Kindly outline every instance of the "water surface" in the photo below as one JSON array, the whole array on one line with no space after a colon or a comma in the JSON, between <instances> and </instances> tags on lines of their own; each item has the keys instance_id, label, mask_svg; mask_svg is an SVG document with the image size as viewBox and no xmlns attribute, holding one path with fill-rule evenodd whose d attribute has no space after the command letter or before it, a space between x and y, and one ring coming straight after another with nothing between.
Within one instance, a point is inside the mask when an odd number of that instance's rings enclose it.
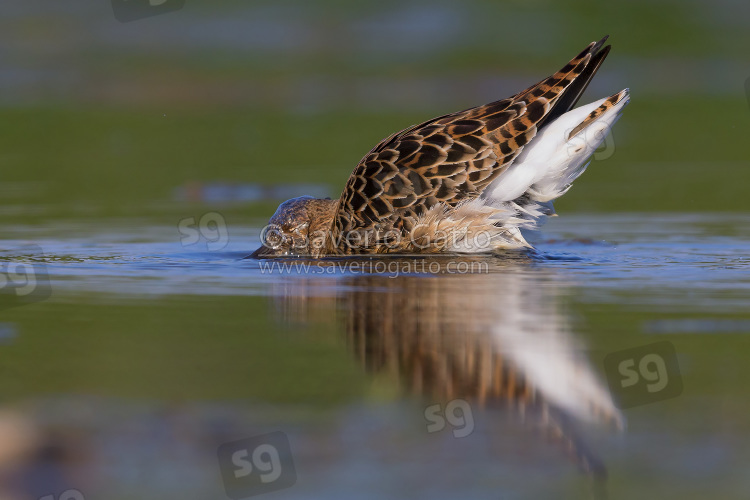
<instances>
[{"instance_id":1,"label":"water surface","mask_svg":"<svg viewBox=\"0 0 750 500\"><path fill-rule=\"evenodd\" d=\"M3 409L0 431L14 437L1 455L7 493L25 491L37 496L73 488L90 498L226 498L217 453L217 446L281 430L288 437L297 475L292 487L270 494L285 498L387 498L413 496L439 498L556 498L662 496L703 497L708 491L728 499L740 490L750 437L744 355L750 323L750 218L742 214L627 214L569 215L552 220L534 240L537 251L475 258L448 257L427 259L341 260L328 263L244 260L258 244L259 228L230 226L228 246L213 252L205 240L186 246L175 226L160 226L147 219L67 220L53 226L5 226L1 262L33 268L42 287L23 302L4 301L0 316ZM621 409L618 392L610 387L604 362L607 355L667 340L676 351L682 388L677 396Z\"/></svg>"}]
</instances>

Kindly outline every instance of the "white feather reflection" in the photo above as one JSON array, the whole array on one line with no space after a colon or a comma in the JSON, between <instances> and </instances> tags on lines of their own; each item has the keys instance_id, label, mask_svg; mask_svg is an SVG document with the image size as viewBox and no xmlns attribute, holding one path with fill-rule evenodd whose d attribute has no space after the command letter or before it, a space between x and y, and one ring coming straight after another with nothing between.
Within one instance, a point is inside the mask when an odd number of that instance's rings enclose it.
<instances>
[{"instance_id":1,"label":"white feather reflection","mask_svg":"<svg viewBox=\"0 0 750 500\"><path fill-rule=\"evenodd\" d=\"M396 373L404 386L416 394L445 401L462 398L487 406L512 408L526 417L531 415L540 419L545 430L560 440L574 455L583 469L596 475L604 474L604 467L579 439L575 422L612 424L621 429L624 419L585 355L585 345L570 332L569 322L561 307L564 286L549 272L530 266L528 262L488 262L487 272L479 274L446 274L450 260L435 257L441 271L433 275L343 274L335 280L312 275L295 277L278 284L275 294L279 315L294 322L331 321L320 312L330 309L324 303L335 299L344 324L348 343L356 358L371 372L387 371Z\"/></svg>"}]
</instances>

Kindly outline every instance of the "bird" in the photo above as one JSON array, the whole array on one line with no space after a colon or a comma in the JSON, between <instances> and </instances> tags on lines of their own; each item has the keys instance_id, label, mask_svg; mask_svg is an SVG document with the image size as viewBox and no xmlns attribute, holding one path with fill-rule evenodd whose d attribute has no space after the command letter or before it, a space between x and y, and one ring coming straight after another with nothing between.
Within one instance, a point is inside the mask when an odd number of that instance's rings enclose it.
<instances>
[{"instance_id":1,"label":"bird","mask_svg":"<svg viewBox=\"0 0 750 500\"><path fill-rule=\"evenodd\" d=\"M501 424L497 417L504 414L562 447L584 472L598 479L606 478L606 467L594 448L589 448L584 430L593 427L624 432L627 420L586 354L586 342L571 329L571 317L560 304L568 289L550 268L527 273L528 258L521 253L503 260L470 255L464 259L487 263L488 280L483 273L451 274L449 260L433 254L422 258L438 266L428 266L445 279L425 279L417 274L405 274L394 280L392 274L375 272L340 276L335 287L326 286L327 278L321 274L308 274L295 280L272 282L273 318L288 325L324 325L329 331L340 331L351 354L365 372L410 398L440 404L447 416L450 402L468 404L461 411L473 412L493 430L486 438L494 440L522 430L509 423ZM342 263L338 258L318 263L333 268Z\"/></svg>"},{"instance_id":2,"label":"bird","mask_svg":"<svg viewBox=\"0 0 750 500\"><path fill-rule=\"evenodd\" d=\"M409 127L382 140L356 165L338 199L319 199L304 195L281 203L261 233L262 246L249 257L258 258L289 257L319 258L367 254L480 254L532 248L520 230L535 230L555 213L553 201L566 193L590 163L590 158L604 140L630 99L629 88L581 107L574 108L612 48L606 37L589 45L554 74L508 98L441 116Z\"/></svg>"}]
</instances>

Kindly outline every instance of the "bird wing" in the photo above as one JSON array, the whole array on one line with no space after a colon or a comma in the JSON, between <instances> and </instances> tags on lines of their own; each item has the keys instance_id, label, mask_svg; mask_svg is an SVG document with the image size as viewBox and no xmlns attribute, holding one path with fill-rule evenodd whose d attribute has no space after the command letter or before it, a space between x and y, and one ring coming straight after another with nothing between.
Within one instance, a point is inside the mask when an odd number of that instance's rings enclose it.
<instances>
[{"instance_id":1,"label":"bird wing","mask_svg":"<svg viewBox=\"0 0 750 500\"><path fill-rule=\"evenodd\" d=\"M593 42L556 73L512 97L436 118L410 127L383 140L362 159L351 174L341 195L331 231L334 249L349 233L381 227L410 230L419 215L439 203L452 207L465 200L477 197L494 180L503 173L545 122L566 112L574 106L606 56L610 47L602 47L607 38Z\"/></svg>"}]
</instances>

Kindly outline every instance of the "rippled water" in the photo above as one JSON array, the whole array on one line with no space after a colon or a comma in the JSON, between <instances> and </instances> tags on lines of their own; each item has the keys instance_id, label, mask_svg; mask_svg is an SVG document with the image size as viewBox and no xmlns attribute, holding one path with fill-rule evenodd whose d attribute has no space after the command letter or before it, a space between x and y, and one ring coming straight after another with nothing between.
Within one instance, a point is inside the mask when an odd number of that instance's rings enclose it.
<instances>
[{"instance_id":1,"label":"rippled water","mask_svg":"<svg viewBox=\"0 0 750 500\"><path fill-rule=\"evenodd\" d=\"M258 245L257 228L232 228L228 247L209 252L205 241L183 247L175 227L158 227L136 219L92 225L73 220L50 227L5 227L1 259L7 278L0 327L3 409L0 418L2 485L9 494L24 491L37 497L73 488L87 498L226 498L233 486L255 494L260 487L235 478L236 465L217 454L218 447L255 446L273 432L282 432L290 445L272 441L281 458L276 486L278 498L564 498L703 497L707 492L727 499L742 490L750 440L744 354L750 323L750 216L719 214L628 214L554 218L535 239L537 251L479 258L342 259L324 263L243 259ZM638 384L625 392L623 360L633 358ZM32 273L38 288L19 299L17 291ZM663 357L667 363L637 364L645 353Z\"/></svg>"}]
</instances>

